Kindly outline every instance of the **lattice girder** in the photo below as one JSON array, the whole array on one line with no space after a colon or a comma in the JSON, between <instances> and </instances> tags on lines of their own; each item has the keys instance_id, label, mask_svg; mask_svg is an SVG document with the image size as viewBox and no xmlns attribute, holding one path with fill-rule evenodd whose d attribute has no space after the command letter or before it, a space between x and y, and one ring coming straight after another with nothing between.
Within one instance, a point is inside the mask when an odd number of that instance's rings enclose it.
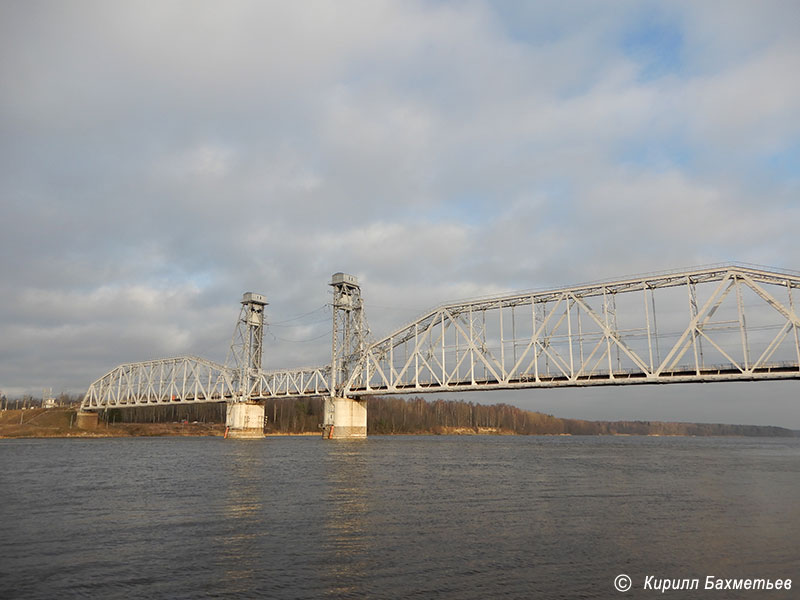
<instances>
[{"instance_id":1,"label":"lattice girder","mask_svg":"<svg viewBox=\"0 0 800 600\"><path fill-rule=\"evenodd\" d=\"M800 285L800 276L744 266L728 265L719 267L443 305L371 345L347 383L346 394L376 394L499 388L599 385L608 384L800 378L799 324L793 297ZM748 320L759 314L766 325L748 329ZM657 306L657 299L669 291L674 297ZM750 295L747 304L742 299L744 292ZM718 316L724 313L732 318L725 320ZM709 363L711 355L720 360Z\"/></svg>"}]
</instances>

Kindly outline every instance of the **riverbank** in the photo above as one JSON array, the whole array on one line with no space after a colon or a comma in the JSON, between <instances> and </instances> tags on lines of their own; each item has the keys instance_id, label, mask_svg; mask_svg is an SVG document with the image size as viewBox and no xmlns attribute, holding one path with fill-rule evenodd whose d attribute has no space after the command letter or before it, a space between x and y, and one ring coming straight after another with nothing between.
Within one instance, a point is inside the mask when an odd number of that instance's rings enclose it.
<instances>
[{"instance_id":1,"label":"riverbank","mask_svg":"<svg viewBox=\"0 0 800 600\"><path fill-rule=\"evenodd\" d=\"M95 429L80 429L75 424L76 411L71 409L31 409L29 410L7 410L0 413L0 438L98 438L188 436L224 436L225 425L220 423L178 422L180 423L99 423ZM431 431L423 431L412 433L399 433L393 435L516 435L513 431L490 427L471 428L459 427L438 427ZM292 432L268 431L264 432L267 437L318 437L322 434L318 431Z\"/></svg>"},{"instance_id":2,"label":"riverbank","mask_svg":"<svg viewBox=\"0 0 800 600\"><path fill-rule=\"evenodd\" d=\"M115 422L100 422L94 429L81 429L76 426L76 410L63 408L47 409L0 410L0 438L72 438L224 436L225 427L224 423L191 421L145 423ZM435 426L408 431L388 431L380 426L370 430L370 435L586 435L621 436L639 435L672 437L677 436L695 437L700 436L792 437L798 434L785 428L765 426L683 423L643 422L606 422L576 421L547 416L552 422L578 424L574 432L565 427L555 427L549 431L532 432L518 431L504 427ZM316 437L321 435L319 429L300 431L279 431L268 427L264 434L268 437Z\"/></svg>"},{"instance_id":3,"label":"riverbank","mask_svg":"<svg viewBox=\"0 0 800 600\"><path fill-rule=\"evenodd\" d=\"M100 423L95 429L81 429L76 426L75 409L50 409L8 410L0 412L0 438L73 438L139 437L182 436L224 436L225 424L217 423L182 422L176 423Z\"/></svg>"}]
</instances>

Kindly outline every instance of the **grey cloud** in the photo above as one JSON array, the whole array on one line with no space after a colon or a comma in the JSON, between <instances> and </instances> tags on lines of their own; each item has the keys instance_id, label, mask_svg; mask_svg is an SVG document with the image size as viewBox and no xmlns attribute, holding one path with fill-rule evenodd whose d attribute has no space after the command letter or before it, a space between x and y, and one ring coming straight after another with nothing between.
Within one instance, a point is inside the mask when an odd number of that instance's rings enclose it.
<instances>
[{"instance_id":1,"label":"grey cloud","mask_svg":"<svg viewBox=\"0 0 800 600\"><path fill-rule=\"evenodd\" d=\"M328 280L333 271L354 272L362 281L374 334L383 335L424 310L446 300L735 258L795 268L796 176L775 180L752 157L796 145L798 131L779 124L799 122L794 81L796 42L777 3L756 11L746 3L729 8L726 28L718 28L707 8L691 3L656 6L684 28L686 72L641 82L635 60L621 52L617 37L636 20L639 3L491 3L361 2L357 3L173 2L150 4L25 2L0 7L0 132L0 389L21 390L51 386L79 390L116 363L190 352L223 361L242 291L263 291L270 299L267 367L326 362L326 324L314 315L281 328L277 322L320 308L329 298ZM636 149L674 144L686 156L655 165L636 159ZM772 96L749 90L779 82Z\"/></svg>"}]
</instances>

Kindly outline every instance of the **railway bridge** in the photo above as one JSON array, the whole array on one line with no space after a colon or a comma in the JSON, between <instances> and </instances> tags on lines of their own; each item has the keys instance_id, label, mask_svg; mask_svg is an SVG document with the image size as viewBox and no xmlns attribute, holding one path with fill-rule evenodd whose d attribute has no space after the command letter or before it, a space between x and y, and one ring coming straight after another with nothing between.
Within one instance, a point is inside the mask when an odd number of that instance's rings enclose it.
<instances>
[{"instance_id":1,"label":"railway bridge","mask_svg":"<svg viewBox=\"0 0 800 600\"><path fill-rule=\"evenodd\" d=\"M236 437L263 437L264 399L317 396L326 398L323 435L326 439L366 437L366 399L371 395L484 390L788 379L800 379L800 319L795 305L800 273L737 263L666 272L554 289L521 292L442 304L377 341L369 334L359 282L352 274L333 274L331 362L325 366L264 371L261 364L267 299L258 293L245 293L226 364L222 365L193 355L122 364L91 383L81 406L83 413L111 408L226 401L229 432Z\"/></svg>"}]
</instances>

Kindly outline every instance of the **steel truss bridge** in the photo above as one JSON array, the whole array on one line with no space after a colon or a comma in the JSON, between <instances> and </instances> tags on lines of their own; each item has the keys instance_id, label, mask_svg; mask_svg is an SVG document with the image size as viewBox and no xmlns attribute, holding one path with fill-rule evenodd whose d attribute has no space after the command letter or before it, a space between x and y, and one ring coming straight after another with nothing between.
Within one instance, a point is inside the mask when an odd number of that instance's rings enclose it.
<instances>
[{"instance_id":1,"label":"steel truss bridge","mask_svg":"<svg viewBox=\"0 0 800 600\"><path fill-rule=\"evenodd\" d=\"M800 319L795 306L800 273L740 264L728 264L582 285L443 304L376 342L370 338L357 279L341 273L334 275L332 361L328 366L265 371L260 366L266 300L256 294L245 294L228 364L222 365L198 357L184 356L120 365L91 384L82 404L83 411L108 408L318 396L340 397L475 390L786 379L800 379Z\"/></svg>"}]
</instances>

